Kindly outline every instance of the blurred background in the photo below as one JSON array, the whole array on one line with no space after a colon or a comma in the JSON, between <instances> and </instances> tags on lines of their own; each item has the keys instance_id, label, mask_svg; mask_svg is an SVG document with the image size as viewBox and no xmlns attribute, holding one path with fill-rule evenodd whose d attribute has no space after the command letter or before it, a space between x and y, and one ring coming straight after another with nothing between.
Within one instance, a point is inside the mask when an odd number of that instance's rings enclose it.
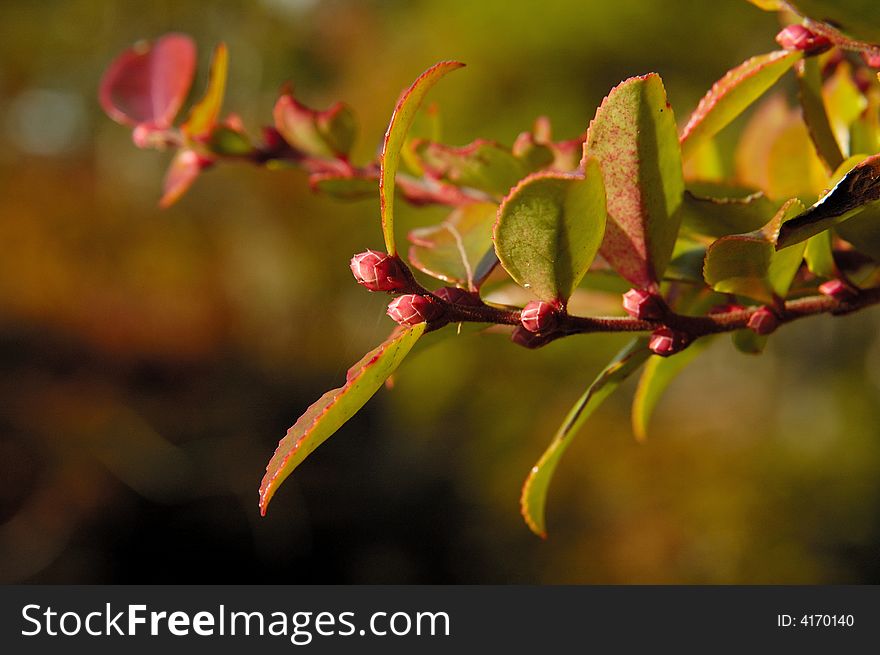
<instances>
[{"instance_id":1,"label":"blurred background","mask_svg":"<svg viewBox=\"0 0 880 655\"><path fill-rule=\"evenodd\" d=\"M213 44L224 39L232 55L226 110L240 113L251 134L269 121L279 86L291 79L301 100L320 108L339 98L354 106L362 128L356 158L371 159L399 92L435 60L459 58L469 65L433 90L451 144L486 136L508 143L540 113L551 117L558 138L581 134L607 90L625 77L654 70L662 75L680 122L715 78L748 56L773 49L778 19L740 0L714 2L437 0L409 1L317 0L159 1L18 0L0 6L0 582L78 583L197 582L354 583L880 583L880 345L877 310L845 318L818 318L788 326L760 358L742 356L722 337L672 385L654 419L650 441L638 446L628 425L632 383L600 409L566 455L549 494L549 541L532 537L518 514L520 484L574 400L624 341L614 336L578 337L530 353L495 335L451 338L403 365L393 391L383 391L286 481L264 520L257 513L257 486L278 439L308 404L343 380L346 368L390 332L384 298L359 289L347 271L350 254L381 245L377 201L345 204L310 194L304 174L228 165L209 171L175 207L161 212L156 205L169 155L133 148L129 132L101 114L95 93L103 68L130 43L174 30L193 34L200 46L199 94ZM437 211L408 209L401 214L404 227L437 221Z\"/></svg>"}]
</instances>

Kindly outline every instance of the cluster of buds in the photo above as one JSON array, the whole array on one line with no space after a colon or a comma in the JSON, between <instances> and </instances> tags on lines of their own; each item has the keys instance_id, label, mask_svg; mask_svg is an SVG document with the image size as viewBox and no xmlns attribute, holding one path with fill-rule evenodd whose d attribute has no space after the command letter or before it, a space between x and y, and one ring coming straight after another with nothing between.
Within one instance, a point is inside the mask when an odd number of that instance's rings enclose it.
<instances>
[{"instance_id":1,"label":"cluster of buds","mask_svg":"<svg viewBox=\"0 0 880 655\"><path fill-rule=\"evenodd\" d=\"M665 304L658 294L642 289L636 289L634 288L623 294L623 306L626 312L631 316L639 320L661 320L666 312Z\"/></svg>"},{"instance_id":2,"label":"cluster of buds","mask_svg":"<svg viewBox=\"0 0 880 655\"><path fill-rule=\"evenodd\" d=\"M802 25L797 24L793 24L786 27L777 34L776 40L779 45L786 50L797 51L801 51L808 55L814 55L819 54L829 49L832 45L831 41L826 37L813 31Z\"/></svg>"}]
</instances>

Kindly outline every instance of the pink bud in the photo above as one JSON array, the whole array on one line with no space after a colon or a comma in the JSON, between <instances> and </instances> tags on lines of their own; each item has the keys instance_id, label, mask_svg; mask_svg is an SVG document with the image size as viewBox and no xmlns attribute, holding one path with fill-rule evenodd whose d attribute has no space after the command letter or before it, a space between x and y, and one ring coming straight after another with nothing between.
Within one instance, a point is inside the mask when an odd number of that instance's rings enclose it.
<instances>
[{"instance_id":1,"label":"pink bud","mask_svg":"<svg viewBox=\"0 0 880 655\"><path fill-rule=\"evenodd\" d=\"M787 50L793 50L802 51L810 55L818 54L830 48L832 44L828 38L819 34L814 33L806 27L802 25L793 24L786 27L777 34L776 39L778 44Z\"/></svg>"},{"instance_id":2,"label":"pink bud","mask_svg":"<svg viewBox=\"0 0 880 655\"><path fill-rule=\"evenodd\" d=\"M521 325L516 327L511 335L511 341L520 346L530 349L536 349L554 340L559 335L554 333L537 334L528 330Z\"/></svg>"},{"instance_id":3,"label":"pink bud","mask_svg":"<svg viewBox=\"0 0 880 655\"><path fill-rule=\"evenodd\" d=\"M645 290L634 288L623 294L623 306L626 312L633 317L640 320L656 320L662 318L664 311L663 301L655 294Z\"/></svg>"},{"instance_id":4,"label":"pink bud","mask_svg":"<svg viewBox=\"0 0 880 655\"><path fill-rule=\"evenodd\" d=\"M770 334L775 331L779 323L777 316L766 306L758 309L752 314L748 321L747 326L749 328L757 334L761 336L765 336Z\"/></svg>"},{"instance_id":5,"label":"pink bud","mask_svg":"<svg viewBox=\"0 0 880 655\"><path fill-rule=\"evenodd\" d=\"M482 305L479 295L457 287L442 287L433 292L435 296L449 303L453 304L469 306L478 306Z\"/></svg>"},{"instance_id":6,"label":"pink bud","mask_svg":"<svg viewBox=\"0 0 880 655\"><path fill-rule=\"evenodd\" d=\"M684 349L688 343L686 336L667 327L663 327L654 331L651 336L649 342L649 349L659 356L668 357Z\"/></svg>"},{"instance_id":7,"label":"pink bud","mask_svg":"<svg viewBox=\"0 0 880 655\"><path fill-rule=\"evenodd\" d=\"M397 258L387 254L371 250L352 256L350 264L351 270L357 282L371 291L393 291L406 288L408 284L400 262Z\"/></svg>"},{"instance_id":8,"label":"pink bud","mask_svg":"<svg viewBox=\"0 0 880 655\"><path fill-rule=\"evenodd\" d=\"M540 333L552 331L558 325L558 311L557 307L550 303L542 301L532 301L525 306L521 313L520 319L523 327L530 332L535 333Z\"/></svg>"},{"instance_id":9,"label":"pink bud","mask_svg":"<svg viewBox=\"0 0 880 655\"><path fill-rule=\"evenodd\" d=\"M863 51L862 55L865 62L869 67L876 69L880 69L880 51L875 50L873 51Z\"/></svg>"},{"instance_id":10,"label":"pink bud","mask_svg":"<svg viewBox=\"0 0 880 655\"><path fill-rule=\"evenodd\" d=\"M841 301L852 299L857 294L851 287L841 280L837 279L833 279L822 284L818 288L819 292L825 295Z\"/></svg>"},{"instance_id":11,"label":"pink bud","mask_svg":"<svg viewBox=\"0 0 880 655\"><path fill-rule=\"evenodd\" d=\"M406 294L396 298L389 303L387 313L393 320L402 325L414 326L420 323L427 322L439 317L443 311L441 307L426 297L414 294Z\"/></svg>"}]
</instances>

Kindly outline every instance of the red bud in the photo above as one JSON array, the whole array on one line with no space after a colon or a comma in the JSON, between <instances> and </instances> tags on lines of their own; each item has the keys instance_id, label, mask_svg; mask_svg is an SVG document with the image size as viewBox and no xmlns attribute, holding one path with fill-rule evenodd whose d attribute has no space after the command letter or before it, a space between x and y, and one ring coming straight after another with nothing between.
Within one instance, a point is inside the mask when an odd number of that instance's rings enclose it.
<instances>
[{"instance_id":1,"label":"red bud","mask_svg":"<svg viewBox=\"0 0 880 655\"><path fill-rule=\"evenodd\" d=\"M623 306L626 312L631 316L640 320L657 320L663 317L664 311L664 305L662 300L655 294L645 290L634 288L623 294Z\"/></svg>"},{"instance_id":2,"label":"red bud","mask_svg":"<svg viewBox=\"0 0 880 655\"><path fill-rule=\"evenodd\" d=\"M649 342L649 349L657 355L665 357L670 356L684 349L688 343L687 337L683 334L666 327L662 327L654 331L651 336Z\"/></svg>"},{"instance_id":3,"label":"red bud","mask_svg":"<svg viewBox=\"0 0 880 655\"><path fill-rule=\"evenodd\" d=\"M523 327L530 332L535 333L540 333L552 331L558 325L558 311L557 307L550 303L542 301L532 301L522 310L520 319Z\"/></svg>"},{"instance_id":4,"label":"red bud","mask_svg":"<svg viewBox=\"0 0 880 655\"><path fill-rule=\"evenodd\" d=\"M351 270L357 282L371 291L393 291L406 288L408 284L400 262L397 258L384 253L370 250L352 256L350 264Z\"/></svg>"},{"instance_id":5,"label":"red bud","mask_svg":"<svg viewBox=\"0 0 880 655\"><path fill-rule=\"evenodd\" d=\"M880 69L880 51L863 51L862 55L865 62L869 67L876 69Z\"/></svg>"},{"instance_id":6,"label":"red bud","mask_svg":"<svg viewBox=\"0 0 880 655\"><path fill-rule=\"evenodd\" d=\"M521 325L516 327L511 335L511 341L516 344L529 349L536 349L552 341L559 335L552 333L537 334L528 330Z\"/></svg>"},{"instance_id":7,"label":"red bud","mask_svg":"<svg viewBox=\"0 0 880 655\"><path fill-rule=\"evenodd\" d=\"M427 297L414 294L406 294L392 300L388 306L387 313L393 320L402 325L413 326L423 322L429 322L442 314L442 308Z\"/></svg>"},{"instance_id":8,"label":"red bud","mask_svg":"<svg viewBox=\"0 0 880 655\"><path fill-rule=\"evenodd\" d=\"M779 324L778 317L766 306L758 309L752 314L746 326L762 337L770 334L775 331Z\"/></svg>"},{"instance_id":9,"label":"red bud","mask_svg":"<svg viewBox=\"0 0 880 655\"><path fill-rule=\"evenodd\" d=\"M793 24L786 27L777 34L776 39L778 44L787 50L802 51L809 55L813 55L821 53L830 48L832 44L828 38L819 34L814 33L806 27L802 25Z\"/></svg>"},{"instance_id":10,"label":"red bud","mask_svg":"<svg viewBox=\"0 0 880 655\"><path fill-rule=\"evenodd\" d=\"M818 288L819 292L825 295L841 301L852 299L857 294L851 287L841 280L837 279L833 279L822 284Z\"/></svg>"}]
</instances>

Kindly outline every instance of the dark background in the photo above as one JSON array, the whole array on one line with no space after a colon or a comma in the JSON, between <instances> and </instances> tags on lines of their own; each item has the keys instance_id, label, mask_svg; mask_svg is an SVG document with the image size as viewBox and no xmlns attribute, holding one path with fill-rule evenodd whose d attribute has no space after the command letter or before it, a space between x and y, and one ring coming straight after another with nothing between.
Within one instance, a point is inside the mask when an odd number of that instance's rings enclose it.
<instances>
[{"instance_id":1,"label":"dark background","mask_svg":"<svg viewBox=\"0 0 880 655\"><path fill-rule=\"evenodd\" d=\"M529 353L496 336L452 338L403 366L392 392L384 391L286 481L264 520L257 513L257 485L275 444L295 418L390 330L382 299L354 285L346 264L352 253L381 245L377 201L345 204L310 194L303 173L222 166L204 176L178 205L165 212L155 207L168 154L134 149L129 132L100 114L95 94L102 69L130 42L174 30L191 33L200 45L200 93L212 45L225 39L232 58L226 109L240 113L251 133L269 121L277 89L289 78L301 99L319 108L341 98L355 107L362 129L356 153L361 162L372 157L399 91L436 60L459 58L469 65L431 93L441 107L446 140L463 144L481 135L508 143L539 114L551 116L557 136L572 137L583 131L605 93L624 77L655 70L662 75L680 123L715 78L748 56L773 49L778 20L743 1L359 2L299 0L216 2L3 2L0 18L0 582L559 583L781 583L880 582L880 373L877 310L842 319L823 317L785 327L759 359L738 354L721 338L672 386L655 418L650 442L637 446L629 428L630 385L595 416L567 454L550 492L546 543L530 535L517 512L520 484L570 406L623 340L610 336L578 337ZM437 220L436 210L400 210L403 228Z\"/></svg>"}]
</instances>

